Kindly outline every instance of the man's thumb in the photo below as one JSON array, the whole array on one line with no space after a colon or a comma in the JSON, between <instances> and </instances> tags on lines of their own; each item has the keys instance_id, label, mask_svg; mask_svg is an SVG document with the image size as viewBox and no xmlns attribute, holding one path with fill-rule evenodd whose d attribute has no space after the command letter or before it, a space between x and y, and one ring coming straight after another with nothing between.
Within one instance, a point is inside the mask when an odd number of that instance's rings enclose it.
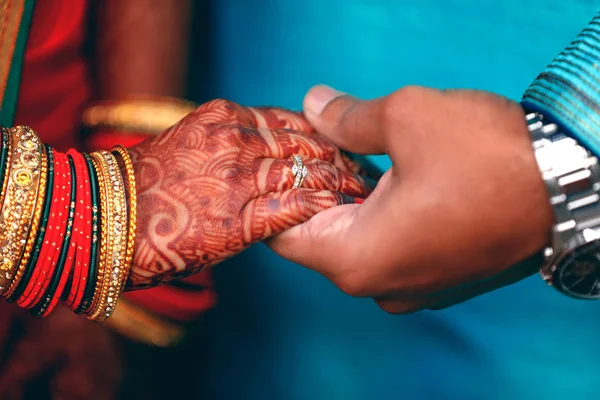
<instances>
[{"instance_id":1,"label":"man's thumb","mask_svg":"<svg viewBox=\"0 0 600 400\"><path fill-rule=\"evenodd\" d=\"M306 117L319 133L326 136L343 149L362 154L380 154L385 152L384 132L382 128L383 98L367 101L363 101L324 85L319 85L312 88L306 95L304 99L304 113Z\"/></svg>"}]
</instances>

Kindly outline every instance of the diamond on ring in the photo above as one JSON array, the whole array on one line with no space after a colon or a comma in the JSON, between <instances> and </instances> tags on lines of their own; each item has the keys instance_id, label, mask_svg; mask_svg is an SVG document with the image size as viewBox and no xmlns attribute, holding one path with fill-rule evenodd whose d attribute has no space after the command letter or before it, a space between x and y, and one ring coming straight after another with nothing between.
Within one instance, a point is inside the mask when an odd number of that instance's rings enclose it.
<instances>
[{"instance_id":1,"label":"diamond on ring","mask_svg":"<svg viewBox=\"0 0 600 400\"><path fill-rule=\"evenodd\" d=\"M295 178L293 186L294 189L301 187L304 180L308 175L308 171L307 167L303 165L302 159L297 155L293 157L293 162L294 164L292 168L292 173Z\"/></svg>"}]
</instances>

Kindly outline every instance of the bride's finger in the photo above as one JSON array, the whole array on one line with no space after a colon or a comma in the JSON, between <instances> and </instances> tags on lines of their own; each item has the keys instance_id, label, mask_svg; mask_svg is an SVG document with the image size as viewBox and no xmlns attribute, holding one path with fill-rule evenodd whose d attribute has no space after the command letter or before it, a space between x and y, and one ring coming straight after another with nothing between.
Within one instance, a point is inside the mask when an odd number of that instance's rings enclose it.
<instances>
[{"instance_id":1,"label":"bride's finger","mask_svg":"<svg viewBox=\"0 0 600 400\"><path fill-rule=\"evenodd\" d=\"M334 160L337 149L333 143L326 138L315 135L308 136L298 132L285 129L276 129L258 128L257 131L262 136L266 143L268 148L270 157L285 159L297 155L306 158L317 158L329 161Z\"/></svg>"},{"instance_id":2,"label":"bride's finger","mask_svg":"<svg viewBox=\"0 0 600 400\"><path fill-rule=\"evenodd\" d=\"M302 159L302 164L305 170L294 163L293 158L288 159L268 159L256 160L259 165L257 169L258 195L292 189L294 185L300 183L302 188L309 189L329 190L338 191L353 197L366 198L376 185L371 181L351 172L343 170L325 161L317 159Z\"/></svg>"},{"instance_id":3,"label":"bride's finger","mask_svg":"<svg viewBox=\"0 0 600 400\"><path fill-rule=\"evenodd\" d=\"M289 191L269 193L253 199L246 204L242 210L243 238L244 243L248 245L268 238L307 221L313 216L322 211L339 205L356 203L354 198L336 191L304 189L293 189Z\"/></svg>"},{"instance_id":4,"label":"bride's finger","mask_svg":"<svg viewBox=\"0 0 600 400\"><path fill-rule=\"evenodd\" d=\"M274 107L245 107L231 101L222 99L216 99L201 105L195 112L202 119L203 123L211 123L227 125L238 125L246 127L274 129L290 129L300 131L305 133L314 132L313 128L303 116L301 112L296 112Z\"/></svg>"},{"instance_id":5,"label":"bride's finger","mask_svg":"<svg viewBox=\"0 0 600 400\"><path fill-rule=\"evenodd\" d=\"M222 127L217 132L224 132L230 130L236 130L240 132L239 139L244 139L239 145L249 144L257 129L266 146L258 146L259 152L274 158L287 158L293 155L299 155L303 157L318 158L331 162L339 168L357 173L363 172L359 164L353 161L328 139L320 135L307 133L314 133L313 129L304 118L301 113L274 107L244 107L227 100L217 99L202 105L193 113L194 123L213 124Z\"/></svg>"},{"instance_id":6,"label":"bride's finger","mask_svg":"<svg viewBox=\"0 0 600 400\"><path fill-rule=\"evenodd\" d=\"M231 101L222 99L216 99L203 104L193 112L199 123L206 125L210 124L227 125L235 125L250 128L256 128L256 121L254 113L249 110L249 109Z\"/></svg>"},{"instance_id":7,"label":"bride's finger","mask_svg":"<svg viewBox=\"0 0 600 400\"><path fill-rule=\"evenodd\" d=\"M366 175L363 168L347 154L343 152L332 142L327 138L321 135L315 134L308 135L305 133L283 129L274 129L258 128L259 133L265 138L273 158L288 158L294 155L298 155L302 157L317 158L327 161L331 163L340 169Z\"/></svg>"},{"instance_id":8,"label":"bride's finger","mask_svg":"<svg viewBox=\"0 0 600 400\"><path fill-rule=\"evenodd\" d=\"M271 157L274 158L286 159L296 155L305 158L317 158L331 163L342 170L352 171L360 169L358 165L349 159L347 155L343 155L337 147L328 139L320 135L307 135L299 132L282 129L274 129L258 128L258 132L264 139L267 144Z\"/></svg>"},{"instance_id":9,"label":"bride's finger","mask_svg":"<svg viewBox=\"0 0 600 400\"><path fill-rule=\"evenodd\" d=\"M280 129L290 129L297 132L300 132L302 137L308 137L328 149L331 148L333 152L331 153L332 157L327 159L339 168L364 175L366 175L365 171L362 166L347 154L339 150L340 149L322 135L314 134L315 130L305 118L302 113L275 107L248 107L255 115L257 128ZM325 159L323 157L318 158Z\"/></svg>"},{"instance_id":10,"label":"bride's finger","mask_svg":"<svg viewBox=\"0 0 600 400\"><path fill-rule=\"evenodd\" d=\"M254 114L255 123L257 128L280 129L290 129L305 133L315 133L314 129L304 117L302 112L298 112L275 107L247 107Z\"/></svg>"}]
</instances>

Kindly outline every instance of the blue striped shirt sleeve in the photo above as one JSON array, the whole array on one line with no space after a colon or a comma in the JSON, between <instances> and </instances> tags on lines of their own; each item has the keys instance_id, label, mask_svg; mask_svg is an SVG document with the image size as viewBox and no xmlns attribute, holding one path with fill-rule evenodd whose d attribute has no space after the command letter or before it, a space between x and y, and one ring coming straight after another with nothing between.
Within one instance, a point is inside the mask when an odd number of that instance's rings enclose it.
<instances>
[{"instance_id":1,"label":"blue striped shirt sleeve","mask_svg":"<svg viewBox=\"0 0 600 400\"><path fill-rule=\"evenodd\" d=\"M572 136L596 155L600 155L600 12L568 47L559 54L543 73L538 76L524 94L522 104L526 110L539 112L543 114L547 120L558 123L566 133Z\"/></svg>"}]
</instances>

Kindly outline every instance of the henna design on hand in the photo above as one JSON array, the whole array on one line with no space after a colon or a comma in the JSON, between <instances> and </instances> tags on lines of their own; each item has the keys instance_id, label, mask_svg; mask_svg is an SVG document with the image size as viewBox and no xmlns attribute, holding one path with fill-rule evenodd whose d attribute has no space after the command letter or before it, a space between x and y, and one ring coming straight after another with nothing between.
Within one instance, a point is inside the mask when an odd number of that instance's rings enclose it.
<instances>
[{"instance_id":1,"label":"henna design on hand","mask_svg":"<svg viewBox=\"0 0 600 400\"><path fill-rule=\"evenodd\" d=\"M366 197L372 189L372 184L356 173L360 168L327 139L316 134L300 114L276 108L248 108L223 100L215 100L200 107L162 135L148 140L130 150L136 173L138 194L138 227L134 262L127 285L128 290L144 288L187 276L207 266L213 265L241 251L250 245L307 220L319 211ZM301 189L293 189L292 155L301 156L310 172Z\"/></svg>"}]
</instances>

